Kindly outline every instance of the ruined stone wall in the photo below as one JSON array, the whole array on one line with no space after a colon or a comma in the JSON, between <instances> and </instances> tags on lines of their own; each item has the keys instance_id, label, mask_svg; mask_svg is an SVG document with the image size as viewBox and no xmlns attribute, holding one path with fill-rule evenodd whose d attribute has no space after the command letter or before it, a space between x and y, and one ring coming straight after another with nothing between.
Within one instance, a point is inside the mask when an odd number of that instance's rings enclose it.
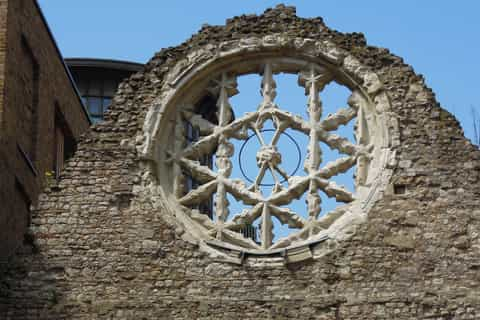
<instances>
[{"instance_id":1,"label":"ruined stone wall","mask_svg":"<svg viewBox=\"0 0 480 320\"><path fill-rule=\"evenodd\" d=\"M13 0L0 2L0 86L0 251L0 262L3 263L23 239L28 224L30 203L35 204L45 179L45 172L54 170L55 152L55 110L61 113L73 135L76 139L89 128L89 121L87 116L63 65L63 60L59 53L34 0Z\"/></svg>"},{"instance_id":2,"label":"ruined stone wall","mask_svg":"<svg viewBox=\"0 0 480 320\"><path fill-rule=\"evenodd\" d=\"M226 26L207 26L180 46L163 50L156 54L141 73L136 74L122 84L104 123L95 125L91 133L81 141L77 155L69 161L63 177L58 186L47 189L33 215L31 233L32 243L23 246L0 279L0 314L7 319L480 319L480 151L464 138L461 128L453 116L441 109L433 94L411 67L385 49L368 46L362 34L342 34L328 29L320 19L303 19L296 16L292 8L278 7L260 15L239 16L227 21ZM214 51L219 42L251 36L263 37L270 34L325 40L348 52L379 76L397 119L400 133L390 188L369 212L367 220L349 240L341 242L335 250L319 259L288 266L254 263L238 265L215 261L195 245L183 239L185 230L165 220L165 206L157 206L152 195L138 192L145 181L147 169L136 149L142 142L145 116L164 83L164 75L189 53L201 47Z\"/></svg>"}]
</instances>

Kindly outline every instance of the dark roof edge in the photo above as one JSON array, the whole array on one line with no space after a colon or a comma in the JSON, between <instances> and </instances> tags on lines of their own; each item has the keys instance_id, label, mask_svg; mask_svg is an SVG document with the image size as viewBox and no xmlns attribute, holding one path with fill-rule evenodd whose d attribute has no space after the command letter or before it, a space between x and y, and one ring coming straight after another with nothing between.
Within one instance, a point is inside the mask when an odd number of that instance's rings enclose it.
<instances>
[{"instance_id":1,"label":"dark roof edge","mask_svg":"<svg viewBox=\"0 0 480 320\"><path fill-rule=\"evenodd\" d=\"M60 59L65 71L74 90L84 113L88 120L90 125L92 124L92 121L88 112L86 108L81 99L81 97L77 87L69 70L64 60L57 43L50 28L44 15L39 4L38 4L37 0L33 0L34 4L37 9L44 24L45 25L50 38Z\"/></svg>"},{"instance_id":2,"label":"dark roof edge","mask_svg":"<svg viewBox=\"0 0 480 320\"><path fill-rule=\"evenodd\" d=\"M109 59L87 58L64 58L65 62L68 67L87 67L98 68L113 69L129 71L136 72L140 71L144 68L144 64L140 63L133 62L120 60Z\"/></svg>"}]
</instances>

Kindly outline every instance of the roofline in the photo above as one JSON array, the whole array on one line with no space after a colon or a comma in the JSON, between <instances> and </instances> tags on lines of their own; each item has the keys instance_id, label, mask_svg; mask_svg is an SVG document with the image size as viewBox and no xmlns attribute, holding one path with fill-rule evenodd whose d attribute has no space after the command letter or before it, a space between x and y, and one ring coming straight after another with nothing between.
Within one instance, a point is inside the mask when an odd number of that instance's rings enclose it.
<instances>
[{"instance_id":1,"label":"roofline","mask_svg":"<svg viewBox=\"0 0 480 320\"><path fill-rule=\"evenodd\" d=\"M60 50L51 30L37 0L33 0L34 4L40 15L40 17L46 28L48 34L60 59L64 69L75 93L85 115L90 125L93 123L88 111L82 100L78 89L68 68L64 60Z\"/></svg>"},{"instance_id":2,"label":"roofline","mask_svg":"<svg viewBox=\"0 0 480 320\"><path fill-rule=\"evenodd\" d=\"M73 58L65 58L64 61L68 67L83 67L100 68L121 70L128 71L136 72L140 71L144 68L144 64L129 61L110 59L88 58L80 58L77 57Z\"/></svg>"}]
</instances>

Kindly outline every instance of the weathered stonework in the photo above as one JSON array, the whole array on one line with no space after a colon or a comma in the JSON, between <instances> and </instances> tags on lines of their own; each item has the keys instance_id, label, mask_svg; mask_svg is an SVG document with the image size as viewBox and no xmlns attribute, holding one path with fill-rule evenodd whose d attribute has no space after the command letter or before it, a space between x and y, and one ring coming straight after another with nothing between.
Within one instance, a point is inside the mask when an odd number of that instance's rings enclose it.
<instances>
[{"instance_id":1,"label":"weathered stonework","mask_svg":"<svg viewBox=\"0 0 480 320\"><path fill-rule=\"evenodd\" d=\"M368 210L383 193L390 179L395 161L395 149L398 144L398 122L377 75L344 50L337 48L327 40L318 41L293 37L283 34L260 36L208 45L208 50L202 47L189 55L187 60L182 60L165 75L165 82L147 115L142 136L136 138L143 143L137 148L144 161L154 168L151 172L153 177L146 177L137 192L161 203L171 203L164 217L168 218L168 211L173 211L172 223L188 231L184 238L188 240L193 235L200 248L212 253L219 259L236 263L245 263L245 253L280 253L289 260L289 252L313 250L315 259L325 254L339 241L352 236L358 224L364 221ZM310 136L308 150L305 166L307 175L288 177L288 187L277 184L273 193L266 198L258 188L260 173L249 191L244 181L230 178L232 163L233 146L228 138L247 139L247 130L252 130L258 136L265 119L274 119L279 136L288 127ZM236 75L263 70L262 92L263 100L258 108L230 122L227 118L220 120L217 126L191 113L197 95L204 95L211 84L222 86L218 95L219 115L231 114L228 97L236 92ZM298 73L300 85L305 87L308 97L309 121L295 114L281 110L274 100L276 96L274 74L286 70L291 73ZM325 85L333 81L341 83L353 91L348 101L349 107L321 118L322 106L318 95ZM358 162L356 195L327 179L350 168ZM183 206L204 200L216 189L216 222ZM279 211L278 203L287 204L306 191L314 196L307 199L310 218L304 219L292 210ZM317 188L328 192L330 196L349 203L320 218L320 199ZM261 218L261 243L257 244L233 231L256 219ZM301 230L273 244L271 216ZM342 137L328 133L357 117L357 146ZM227 192L253 206L227 222L228 210ZM196 173L206 184L185 196L182 172L185 168ZM183 117L204 133L201 140L185 149ZM322 154L320 140L347 156L337 159L320 168ZM192 160L200 155L209 154L217 145L218 173ZM209 247L223 246L224 242L234 253L225 255ZM256 157L268 158L275 146L271 146ZM169 201L169 193L179 198L179 203ZM329 249L325 251L325 244L312 245L327 240ZM277 165L281 161L278 153ZM313 257L311 253L304 257Z\"/></svg>"},{"instance_id":2,"label":"weathered stonework","mask_svg":"<svg viewBox=\"0 0 480 320\"><path fill-rule=\"evenodd\" d=\"M0 314L6 319L389 319L479 319L480 312L480 151L466 140L457 121L439 106L430 90L412 69L385 49L369 47L361 34L342 34L328 29L320 18L306 19L297 17L293 8L280 6L259 16L251 15L228 19L226 26L207 26L181 46L163 50L155 55L144 70L122 84L105 122L94 126L90 134L83 139L74 158L69 161L63 178L57 187L45 190L32 217L31 236L33 243L24 245L0 277ZM221 48L232 44L235 51L257 46L260 38L264 47L308 49L346 71L372 98L378 111L389 113L390 147L395 156L385 165L391 174L385 187L353 234L330 248L328 242L315 249L323 252L316 259L285 265L282 257L249 257L244 265L215 260L174 217L171 204L160 200L155 171L154 133L163 110L159 106L169 99L164 88L177 85L192 69L222 54Z\"/></svg>"}]
</instances>

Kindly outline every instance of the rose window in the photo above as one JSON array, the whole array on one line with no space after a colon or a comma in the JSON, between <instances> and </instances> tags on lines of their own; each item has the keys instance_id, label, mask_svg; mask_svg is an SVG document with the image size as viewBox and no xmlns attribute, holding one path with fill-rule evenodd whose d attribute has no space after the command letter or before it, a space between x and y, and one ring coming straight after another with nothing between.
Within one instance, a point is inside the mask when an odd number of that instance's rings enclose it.
<instances>
[{"instance_id":1,"label":"rose window","mask_svg":"<svg viewBox=\"0 0 480 320\"><path fill-rule=\"evenodd\" d=\"M340 82L345 85L345 81L329 68L315 63L274 58L256 61L253 67L223 68L192 91L201 93L194 98L178 99L171 133L175 141L166 153L166 160L173 182L172 192L187 221L195 227L194 232L209 243L226 248L259 254L273 253L322 238L338 218L356 206L361 207L375 176L371 171L379 170L370 164L381 146L376 146L375 140L377 136L375 110L361 92L352 86L348 86L352 92L347 107L337 109L334 113L325 115L319 93L331 82ZM255 69L262 77L258 106L243 114L238 114L232 104L232 97L237 94L237 76L255 73ZM298 75L298 84L305 89L306 98L298 103L298 113L287 111L276 103L276 76L282 72ZM355 177L355 191L334 181L335 177L353 168ZM322 206L322 195L344 204L329 212L324 212ZM339 127L349 125L354 128L355 143L337 133ZM274 219L293 231L283 236L275 235ZM192 101L208 92L208 98L202 103L208 107L199 110ZM337 158L324 162L324 146L336 151ZM302 209L290 205L301 198L305 200ZM305 138L306 143L300 146L292 132ZM241 177L233 177L232 172L235 167L240 165ZM243 206L239 211L232 210L232 199ZM279 141L290 146L286 149L279 147ZM295 163L287 168L287 161ZM256 150L250 150L256 145Z\"/></svg>"}]
</instances>

